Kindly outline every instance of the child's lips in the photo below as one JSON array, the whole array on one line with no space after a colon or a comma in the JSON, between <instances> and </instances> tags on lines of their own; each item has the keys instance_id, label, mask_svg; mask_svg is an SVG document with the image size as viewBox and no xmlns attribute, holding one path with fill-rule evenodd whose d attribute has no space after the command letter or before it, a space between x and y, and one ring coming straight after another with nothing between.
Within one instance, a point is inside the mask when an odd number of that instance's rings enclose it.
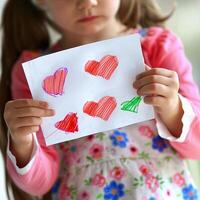
<instances>
[{"instance_id":1,"label":"child's lips","mask_svg":"<svg viewBox=\"0 0 200 200\"><path fill-rule=\"evenodd\" d=\"M89 22L94 20L98 18L98 16L88 16L81 18L77 21L80 23Z\"/></svg>"}]
</instances>

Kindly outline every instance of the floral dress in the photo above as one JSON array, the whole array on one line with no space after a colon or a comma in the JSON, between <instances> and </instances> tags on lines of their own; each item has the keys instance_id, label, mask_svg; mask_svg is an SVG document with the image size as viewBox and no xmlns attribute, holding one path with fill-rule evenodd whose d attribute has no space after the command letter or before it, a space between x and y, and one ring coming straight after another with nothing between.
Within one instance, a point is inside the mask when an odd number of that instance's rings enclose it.
<instances>
[{"instance_id":1,"label":"floral dress","mask_svg":"<svg viewBox=\"0 0 200 200\"><path fill-rule=\"evenodd\" d=\"M74 141L61 144L58 147L63 154L63 173L52 190L53 195L55 199L70 200L145 200L199 200L198 192L191 180L190 176L186 170L182 161L177 153L172 149L167 140L161 138L157 133L155 126L155 120L148 121L123 128L88 136Z\"/></svg>"},{"instance_id":2,"label":"floral dress","mask_svg":"<svg viewBox=\"0 0 200 200\"><path fill-rule=\"evenodd\" d=\"M180 156L171 146L168 141L162 138L158 134L157 129L155 124L155 120L148 121L132 125L122 128L110 131L100 133L57 145L58 150L62 156L62 162L61 166L62 170L60 177L52 189L52 193L53 199L68 200L200 200L199 192L192 181L191 177ZM142 37L146 37L147 29L142 29L140 33Z\"/></svg>"}]
</instances>

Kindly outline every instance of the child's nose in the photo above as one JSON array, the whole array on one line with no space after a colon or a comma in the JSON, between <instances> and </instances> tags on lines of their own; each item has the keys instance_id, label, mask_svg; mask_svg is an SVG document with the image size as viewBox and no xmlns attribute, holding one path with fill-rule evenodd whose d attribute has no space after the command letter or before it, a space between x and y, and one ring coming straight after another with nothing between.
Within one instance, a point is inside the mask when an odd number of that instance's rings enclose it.
<instances>
[{"instance_id":1,"label":"child's nose","mask_svg":"<svg viewBox=\"0 0 200 200\"><path fill-rule=\"evenodd\" d=\"M96 6L98 4L98 0L79 0L78 3L78 9L89 9L94 6Z\"/></svg>"}]
</instances>

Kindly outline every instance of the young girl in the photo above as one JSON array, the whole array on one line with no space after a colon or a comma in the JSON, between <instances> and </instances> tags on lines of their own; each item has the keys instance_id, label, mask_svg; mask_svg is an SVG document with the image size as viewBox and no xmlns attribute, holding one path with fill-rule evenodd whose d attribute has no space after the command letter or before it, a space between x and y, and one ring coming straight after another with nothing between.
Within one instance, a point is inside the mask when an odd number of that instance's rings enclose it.
<instances>
[{"instance_id":1,"label":"young girl","mask_svg":"<svg viewBox=\"0 0 200 200\"><path fill-rule=\"evenodd\" d=\"M1 85L1 111L4 116L3 127L4 150L7 143L7 170L14 183L22 190L34 196L44 195L54 186L52 192L55 199L66 200L124 200L199 200L200 196L187 171L183 164L182 158L200 159L200 98L198 90L192 78L191 66L184 54L183 46L178 38L168 30L162 27L164 22L169 16L165 17L161 16L155 0L42 0L38 1L24 0L8 0L3 17L3 65ZM133 82L133 86L137 91L138 95L144 96L144 102L153 106L155 111L155 120L148 121L94 135L49 147L45 146L41 130L39 128L42 122L42 118L54 115L55 111L48 107L48 103L30 99L31 95L22 68L22 63L44 54L56 51L135 32L140 33L143 53L146 65L146 71L138 75ZM49 48L49 35L46 27L47 23L59 30L62 37L55 45Z\"/></svg>"}]
</instances>

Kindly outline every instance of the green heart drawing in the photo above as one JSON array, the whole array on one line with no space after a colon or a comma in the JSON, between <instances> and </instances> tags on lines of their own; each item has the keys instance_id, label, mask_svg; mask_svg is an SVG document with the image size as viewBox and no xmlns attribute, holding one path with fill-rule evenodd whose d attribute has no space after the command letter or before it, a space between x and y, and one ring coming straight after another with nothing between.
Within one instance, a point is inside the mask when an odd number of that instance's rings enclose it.
<instances>
[{"instance_id":1,"label":"green heart drawing","mask_svg":"<svg viewBox=\"0 0 200 200\"><path fill-rule=\"evenodd\" d=\"M126 101L121 104L121 110L126 111L137 113L138 113L138 108L140 103L142 99L142 98L141 96L137 96L133 98L133 99Z\"/></svg>"}]
</instances>

